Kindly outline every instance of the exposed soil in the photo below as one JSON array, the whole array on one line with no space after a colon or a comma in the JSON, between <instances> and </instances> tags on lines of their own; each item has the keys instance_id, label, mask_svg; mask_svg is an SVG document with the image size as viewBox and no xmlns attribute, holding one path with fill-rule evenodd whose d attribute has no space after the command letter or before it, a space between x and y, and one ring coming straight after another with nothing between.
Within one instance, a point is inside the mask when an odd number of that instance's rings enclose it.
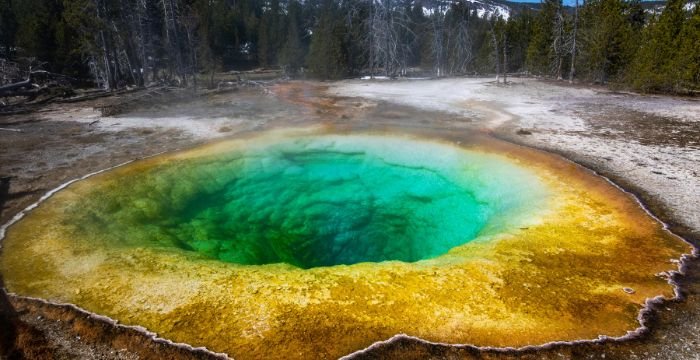
<instances>
[{"instance_id":1,"label":"exposed soil","mask_svg":"<svg viewBox=\"0 0 700 360\"><path fill-rule=\"evenodd\" d=\"M651 145L676 146L691 151L700 149L700 129L696 122L685 121L669 116L662 116L615 106L601 106L597 104L582 104L577 107L576 114L584 118L592 133L580 133L584 136L591 135L614 139L632 140L646 146Z\"/></svg>"},{"instance_id":2,"label":"exposed soil","mask_svg":"<svg viewBox=\"0 0 700 360\"><path fill-rule=\"evenodd\" d=\"M486 131L511 141L561 154L601 173L635 194L675 232L696 243L700 243L700 228L696 224L700 166L700 104L679 99L621 94L601 94L585 88L568 88L550 84L515 84L506 89L490 88L491 97L479 94L472 98L450 94L450 86L466 86L471 84L438 84L444 93L435 93L431 104L428 90L409 99L399 92L386 96L370 92L327 95L325 85L293 83L275 86L271 94L252 89L200 99L194 103L163 106L115 117L102 118L93 108L99 101L52 105L36 113L0 117L0 214L0 223L5 223L48 191L69 180L132 160L203 143L215 138L274 127L320 123L341 127L350 121L356 129L362 123L396 125L406 128L440 128L446 131ZM0 358L57 359L87 358L92 359L194 359L217 358L216 354L159 341L138 330L114 325L111 321L84 313L70 306L48 304L38 300L0 294ZM559 359L563 358L648 359L700 359L700 264L696 261L689 264L686 275L679 278L687 300L664 304L647 319L652 329L638 339L624 342L606 341L573 345L556 345L536 350L502 351L429 344L406 338L378 345L354 358ZM530 94L528 98L512 98L511 93L525 90ZM558 122L545 117L549 112ZM533 108L544 108L541 114Z\"/></svg>"}]
</instances>

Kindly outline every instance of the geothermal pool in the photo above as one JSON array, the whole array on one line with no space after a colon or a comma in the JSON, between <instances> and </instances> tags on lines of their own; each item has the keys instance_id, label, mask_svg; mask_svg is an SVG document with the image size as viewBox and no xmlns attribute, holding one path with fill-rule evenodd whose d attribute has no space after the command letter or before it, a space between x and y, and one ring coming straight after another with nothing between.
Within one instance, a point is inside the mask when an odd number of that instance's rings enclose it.
<instances>
[{"instance_id":1,"label":"geothermal pool","mask_svg":"<svg viewBox=\"0 0 700 360\"><path fill-rule=\"evenodd\" d=\"M449 250L472 240L482 231L496 232L523 224L524 215L543 207L547 199L547 190L533 174L500 158L482 153L463 151L439 144L384 136L326 136L288 138L280 142L259 144L207 156L169 161L128 177L114 179L91 190L83 199L64 210L76 238L98 239L107 246L173 247L201 254L208 258L244 265L258 265L284 263L303 268L395 260L413 262L446 254Z\"/></svg>"},{"instance_id":2,"label":"geothermal pool","mask_svg":"<svg viewBox=\"0 0 700 360\"><path fill-rule=\"evenodd\" d=\"M491 346L521 346L559 340L591 339L599 335L620 336L640 326L636 317L647 298L674 295L672 286L659 273L677 269L673 261L689 250L687 244L667 232L629 196L594 175L555 157L493 141L476 141L459 145L441 138L381 133L335 133L319 128L275 130L135 162L75 183L55 194L8 230L0 263L9 290L18 294L73 304L129 325L140 325L168 339L227 353L236 358L337 358L402 333L433 341Z\"/></svg>"}]
</instances>

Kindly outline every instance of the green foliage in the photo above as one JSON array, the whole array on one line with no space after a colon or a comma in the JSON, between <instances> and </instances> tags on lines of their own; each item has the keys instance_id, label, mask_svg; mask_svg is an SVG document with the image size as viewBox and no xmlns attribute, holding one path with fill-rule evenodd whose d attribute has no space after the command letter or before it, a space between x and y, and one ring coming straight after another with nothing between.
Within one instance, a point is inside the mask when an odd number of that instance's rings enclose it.
<instances>
[{"instance_id":1,"label":"green foliage","mask_svg":"<svg viewBox=\"0 0 700 360\"><path fill-rule=\"evenodd\" d=\"M280 7L279 0L271 0L269 8L264 6L263 11L258 27L258 60L260 65L264 67L277 64L277 55L282 46L282 40L284 40L284 33L281 29L285 28L282 15L280 13Z\"/></svg>"},{"instance_id":2,"label":"green foliage","mask_svg":"<svg viewBox=\"0 0 700 360\"><path fill-rule=\"evenodd\" d=\"M342 46L343 36L346 30L343 23L334 16L334 6L331 1L327 1L323 6L318 23L313 30L313 35L307 60L310 71L317 77L328 79L336 79L344 77L348 72L346 60L346 55Z\"/></svg>"},{"instance_id":3,"label":"green foliage","mask_svg":"<svg viewBox=\"0 0 700 360\"><path fill-rule=\"evenodd\" d=\"M302 8L300 3L294 0L289 3L286 39L279 55L279 63L287 74L294 76L303 68L306 51L302 38L303 28L301 27L302 19Z\"/></svg>"},{"instance_id":4,"label":"green foliage","mask_svg":"<svg viewBox=\"0 0 700 360\"><path fill-rule=\"evenodd\" d=\"M634 16L630 16L632 10L628 2L624 0L589 0L581 12L580 40L581 48L578 64L579 74L588 79L603 83L613 80L619 80L632 59L639 39L635 30Z\"/></svg>"},{"instance_id":5,"label":"green foliage","mask_svg":"<svg viewBox=\"0 0 700 360\"><path fill-rule=\"evenodd\" d=\"M54 32L54 28L57 20L52 12L51 3L45 0L23 0L14 2L15 15L19 26L17 33L16 43L19 48L19 56L34 57L44 61L51 59L56 46L53 36Z\"/></svg>"},{"instance_id":6,"label":"green foliage","mask_svg":"<svg viewBox=\"0 0 700 360\"><path fill-rule=\"evenodd\" d=\"M553 29L557 12L557 7L561 6L561 0L545 0L542 4L542 8L532 24L530 39L527 50L526 61L526 66L527 70L534 74L541 75L545 75L550 73L550 60L552 52L552 45L554 42L554 36Z\"/></svg>"},{"instance_id":7,"label":"green foliage","mask_svg":"<svg viewBox=\"0 0 700 360\"><path fill-rule=\"evenodd\" d=\"M530 44L535 18L530 10L525 9L522 13L507 22L506 28L507 38L508 66L507 72L521 72L526 70L526 63L529 45Z\"/></svg>"},{"instance_id":8,"label":"green foliage","mask_svg":"<svg viewBox=\"0 0 700 360\"><path fill-rule=\"evenodd\" d=\"M685 2L681 0L669 0L660 16L653 19L644 32L644 41L638 51L633 65L628 74L628 78L633 87L643 91L668 92L682 92L686 86L697 87L697 81L693 84L685 84L687 73L691 74L688 80L693 80L692 72L697 63L693 63L693 56L698 44L685 44L698 38L697 31L697 25L692 24L697 14L697 8L693 17L686 21L686 14L683 8Z\"/></svg>"},{"instance_id":9,"label":"green foliage","mask_svg":"<svg viewBox=\"0 0 700 360\"><path fill-rule=\"evenodd\" d=\"M539 10L521 9L502 22L478 16L477 5L468 1L437 2L428 0L375 0L373 8L371 0L148 0L0 0L0 58L30 58L46 63L45 69L85 78L89 73L96 83L112 87L127 84L141 85L151 81L165 81L185 83L203 73L212 78L217 71L279 66L292 77L307 67L318 78L338 78L369 73L371 63L375 71L394 76L417 67L444 75L491 73L496 71L523 72L562 78L574 63L578 80L628 85L642 91L677 92L695 92L700 86L700 22L697 3L692 14L684 8L686 0L669 0L660 16L647 16L639 0L582 0L575 25L573 8L563 6L561 0L545 0ZM382 9L381 14L371 17L371 9ZM574 25L577 29L574 49Z\"/></svg>"},{"instance_id":10,"label":"green foliage","mask_svg":"<svg viewBox=\"0 0 700 360\"><path fill-rule=\"evenodd\" d=\"M675 65L678 69L679 80L678 85L681 90L696 91L700 91L700 4L696 4L694 11L691 17L685 21L684 25L680 33L680 44L674 60Z\"/></svg>"},{"instance_id":11,"label":"green foliage","mask_svg":"<svg viewBox=\"0 0 700 360\"><path fill-rule=\"evenodd\" d=\"M491 35L489 32L488 37L482 42L482 46L480 47L475 59L474 70L479 73L496 73L496 61L498 57L496 53L497 51L496 44L490 39Z\"/></svg>"},{"instance_id":12,"label":"green foliage","mask_svg":"<svg viewBox=\"0 0 700 360\"><path fill-rule=\"evenodd\" d=\"M17 20L16 18L12 0L0 0L0 56L7 58L12 58L16 41L18 26Z\"/></svg>"}]
</instances>

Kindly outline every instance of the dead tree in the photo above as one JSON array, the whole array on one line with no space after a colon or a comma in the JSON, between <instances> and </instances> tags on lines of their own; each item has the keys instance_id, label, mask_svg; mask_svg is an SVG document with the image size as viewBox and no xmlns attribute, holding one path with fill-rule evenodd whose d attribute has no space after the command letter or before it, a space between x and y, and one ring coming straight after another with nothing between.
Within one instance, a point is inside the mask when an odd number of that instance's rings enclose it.
<instances>
[{"instance_id":1,"label":"dead tree","mask_svg":"<svg viewBox=\"0 0 700 360\"><path fill-rule=\"evenodd\" d=\"M179 76L184 85L186 85L186 75L182 53L178 24L176 20L178 13L178 8L175 0L161 0L163 7L163 15L165 24L164 28L166 37L166 42L171 55L175 56L175 63L177 75Z\"/></svg>"},{"instance_id":2,"label":"dead tree","mask_svg":"<svg viewBox=\"0 0 700 360\"><path fill-rule=\"evenodd\" d=\"M445 53L444 39L445 31L445 9L442 1L439 0L431 16L431 21L433 33L433 39L431 48L434 59L434 65L436 76L440 77L444 75L444 71L445 63L444 65Z\"/></svg>"},{"instance_id":3,"label":"dead tree","mask_svg":"<svg viewBox=\"0 0 700 360\"><path fill-rule=\"evenodd\" d=\"M564 58L565 54L568 50L566 45L565 32L565 26L564 17L562 11L562 5L560 1L558 1L553 26L553 40L551 45L554 58L553 66L555 67L554 72L556 75L558 81L563 79L562 75Z\"/></svg>"},{"instance_id":4,"label":"dead tree","mask_svg":"<svg viewBox=\"0 0 700 360\"><path fill-rule=\"evenodd\" d=\"M25 92L32 88L36 88L36 85L32 84L31 78L26 79L26 80L1 86L0 87L0 96L4 97L11 96L24 96Z\"/></svg>"},{"instance_id":5,"label":"dead tree","mask_svg":"<svg viewBox=\"0 0 700 360\"><path fill-rule=\"evenodd\" d=\"M507 52L508 45L507 36L507 29L504 28L503 31L502 41L503 55L503 84L507 84L508 61Z\"/></svg>"},{"instance_id":6,"label":"dead tree","mask_svg":"<svg viewBox=\"0 0 700 360\"><path fill-rule=\"evenodd\" d=\"M374 54L374 24L374 0L370 0L369 13L369 21L368 25L369 29L368 33L369 35L369 56L370 78L373 79L375 71Z\"/></svg>"},{"instance_id":7,"label":"dead tree","mask_svg":"<svg viewBox=\"0 0 700 360\"><path fill-rule=\"evenodd\" d=\"M498 84L500 81L500 65L499 52L500 46L499 48L498 33L497 35L498 29L498 23L499 19L492 18L489 22L491 38L493 48L493 52L495 60L496 76L496 83Z\"/></svg>"},{"instance_id":8,"label":"dead tree","mask_svg":"<svg viewBox=\"0 0 700 360\"><path fill-rule=\"evenodd\" d=\"M31 70L31 66L27 74L27 79L17 82L0 86L0 97L20 97L25 98L18 103L24 103L34 100L41 95L47 95L41 102L49 101L58 96L67 96L73 94L72 87L69 80L76 80L64 75L41 70Z\"/></svg>"},{"instance_id":9,"label":"dead tree","mask_svg":"<svg viewBox=\"0 0 700 360\"><path fill-rule=\"evenodd\" d=\"M21 77L19 67L19 65L15 62L0 58L0 85L11 83L15 81Z\"/></svg>"},{"instance_id":10,"label":"dead tree","mask_svg":"<svg viewBox=\"0 0 700 360\"><path fill-rule=\"evenodd\" d=\"M473 60L472 38L469 27L469 18L470 10L467 1L461 1L453 5L450 14L451 21L447 36L447 43L446 48L451 50L448 59L450 74L465 72L469 63Z\"/></svg>"},{"instance_id":11,"label":"dead tree","mask_svg":"<svg viewBox=\"0 0 700 360\"><path fill-rule=\"evenodd\" d=\"M180 18L185 36L187 47L189 50L190 59L187 73L189 73L192 78L193 89L196 93L197 87L197 76L196 78L198 64L199 60L198 60L196 48L197 48L197 44L196 29L198 25L197 19L190 11L187 15Z\"/></svg>"},{"instance_id":12,"label":"dead tree","mask_svg":"<svg viewBox=\"0 0 700 360\"><path fill-rule=\"evenodd\" d=\"M389 76L394 76L399 73L404 73L407 65L407 60L410 49L408 43L405 39L406 36L415 36L410 28L410 18L403 8L398 7L390 0L385 0L376 4L372 1L370 7L370 13L368 37L369 49L370 77L374 77L376 67L381 67L384 71L384 75Z\"/></svg>"},{"instance_id":13,"label":"dead tree","mask_svg":"<svg viewBox=\"0 0 700 360\"><path fill-rule=\"evenodd\" d=\"M99 41L102 49L102 53L101 55L103 63L103 70L105 73L105 77L107 90L111 90L116 88L116 81L112 67L113 60L111 58L111 54L112 52L108 43L108 38L105 27L106 22L105 19L105 11L104 0L95 0L96 16L99 26L100 24Z\"/></svg>"},{"instance_id":14,"label":"dead tree","mask_svg":"<svg viewBox=\"0 0 700 360\"><path fill-rule=\"evenodd\" d=\"M569 83L573 83L573 79L575 74L575 68L576 50L577 52L576 46L576 42L578 22L578 4L579 6L578 0L576 0L575 4L574 15L573 27L571 39L571 62L569 76Z\"/></svg>"}]
</instances>

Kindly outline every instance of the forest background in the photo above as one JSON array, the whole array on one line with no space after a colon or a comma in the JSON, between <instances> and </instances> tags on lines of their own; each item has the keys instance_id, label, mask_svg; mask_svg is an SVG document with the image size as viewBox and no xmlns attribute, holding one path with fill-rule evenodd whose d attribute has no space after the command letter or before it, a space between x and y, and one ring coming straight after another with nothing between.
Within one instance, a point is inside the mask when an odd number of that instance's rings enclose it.
<instances>
[{"instance_id":1,"label":"forest background","mask_svg":"<svg viewBox=\"0 0 700 360\"><path fill-rule=\"evenodd\" d=\"M166 82L180 85L213 86L215 73L260 68L277 68L290 77L333 79L361 76L429 76L433 77L496 74L540 76L563 80L608 84L646 92L697 94L700 89L700 7L698 1L670 0L661 6L650 6L637 0L586 0L567 7L559 0L547 0L535 5L495 1L389 0L0 0L0 85L20 81L35 69L62 75L87 85L110 89Z\"/></svg>"}]
</instances>

